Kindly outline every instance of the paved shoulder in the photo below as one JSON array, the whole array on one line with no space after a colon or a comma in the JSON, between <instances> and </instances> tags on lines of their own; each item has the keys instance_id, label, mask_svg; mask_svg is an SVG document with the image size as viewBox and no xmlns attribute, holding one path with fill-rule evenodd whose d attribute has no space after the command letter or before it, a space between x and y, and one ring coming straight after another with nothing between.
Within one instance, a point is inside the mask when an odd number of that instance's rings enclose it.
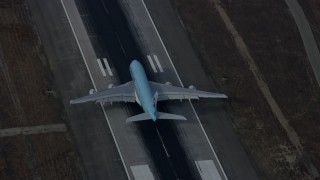
<instances>
[{"instance_id":1,"label":"paved shoulder","mask_svg":"<svg viewBox=\"0 0 320 180\"><path fill-rule=\"evenodd\" d=\"M319 48L318 48L309 24L301 7L297 1L295 0L286 0L286 2L292 14L297 25L302 38L305 49L309 60L313 69L316 78L319 85L320 85L320 57Z\"/></svg>"}]
</instances>

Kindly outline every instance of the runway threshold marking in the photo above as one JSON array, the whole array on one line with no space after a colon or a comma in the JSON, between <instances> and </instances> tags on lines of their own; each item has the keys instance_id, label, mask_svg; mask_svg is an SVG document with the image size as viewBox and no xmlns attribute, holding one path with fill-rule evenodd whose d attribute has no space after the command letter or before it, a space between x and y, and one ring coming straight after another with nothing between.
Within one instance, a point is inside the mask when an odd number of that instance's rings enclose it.
<instances>
[{"instance_id":1,"label":"runway threshold marking","mask_svg":"<svg viewBox=\"0 0 320 180\"><path fill-rule=\"evenodd\" d=\"M196 166L200 175L202 179L203 180L221 180L221 177L213 161L211 160L202 160L198 161L195 161Z\"/></svg>"},{"instance_id":2,"label":"runway threshold marking","mask_svg":"<svg viewBox=\"0 0 320 180\"><path fill-rule=\"evenodd\" d=\"M179 81L181 86L183 87L183 84L180 77L177 72L175 66L174 66L170 56L163 42L155 25L147 8L144 2L144 0L141 0L142 3L145 9L152 24L161 43L169 60L172 67ZM219 160L207 135L205 132L205 131L195 110L193 105L189 99L189 104L190 104L198 122L201 128L212 151L218 163L220 169L221 169L224 179L228 179L228 178L225 173Z\"/></svg>"},{"instance_id":3,"label":"runway threshold marking","mask_svg":"<svg viewBox=\"0 0 320 180\"><path fill-rule=\"evenodd\" d=\"M160 72L164 72L164 71L161 65L157 56L155 55L153 55L153 56L160 71Z\"/></svg>"},{"instance_id":4,"label":"runway threshold marking","mask_svg":"<svg viewBox=\"0 0 320 180\"><path fill-rule=\"evenodd\" d=\"M144 164L140 165L130 166L132 172L135 180L153 180L155 179L152 173L148 164Z\"/></svg>"},{"instance_id":5,"label":"runway threshold marking","mask_svg":"<svg viewBox=\"0 0 320 180\"><path fill-rule=\"evenodd\" d=\"M159 73L158 72L152 59L150 55L147 55L147 58L152 68L155 73Z\"/></svg>"},{"instance_id":6,"label":"runway threshold marking","mask_svg":"<svg viewBox=\"0 0 320 180\"><path fill-rule=\"evenodd\" d=\"M113 76L113 74L108 62L106 58L103 58L103 61L105 65L109 75L112 76Z\"/></svg>"},{"instance_id":7,"label":"runway threshold marking","mask_svg":"<svg viewBox=\"0 0 320 180\"><path fill-rule=\"evenodd\" d=\"M82 57L86 66L88 72L91 80L93 84L95 90L97 91L97 88L92 76L91 71L90 71L85 57L78 39L71 21L69 15L67 11L63 0L60 0L66 15L71 28L73 34L75 38L80 51ZM125 170L127 176L129 180L131 180L131 176L130 176L125 162L123 157L118 143L110 123L105 110L103 107L103 105L100 101L100 105L103 111L103 113L110 129L114 142L115 140L116 147L119 153L120 158Z\"/></svg>"},{"instance_id":8,"label":"runway threshold marking","mask_svg":"<svg viewBox=\"0 0 320 180\"><path fill-rule=\"evenodd\" d=\"M99 66L100 70L101 71L103 76L106 76L106 73L101 61L101 59L97 59L97 62Z\"/></svg>"}]
</instances>

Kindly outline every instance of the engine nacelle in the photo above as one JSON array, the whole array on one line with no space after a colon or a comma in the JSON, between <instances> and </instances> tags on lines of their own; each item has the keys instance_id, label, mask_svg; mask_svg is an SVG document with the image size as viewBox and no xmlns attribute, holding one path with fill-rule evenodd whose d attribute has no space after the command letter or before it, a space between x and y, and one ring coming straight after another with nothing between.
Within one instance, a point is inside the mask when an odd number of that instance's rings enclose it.
<instances>
[{"instance_id":1,"label":"engine nacelle","mask_svg":"<svg viewBox=\"0 0 320 180\"><path fill-rule=\"evenodd\" d=\"M194 89L195 91L196 87L194 85L191 85L187 88L191 89Z\"/></svg>"},{"instance_id":2,"label":"engine nacelle","mask_svg":"<svg viewBox=\"0 0 320 180\"><path fill-rule=\"evenodd\" d=\"M90 95L96 93L95 89L90 89L89 92Z\"/></svg>"},{"instance_id":3,"label":"engine nacelle","mask_svg":"<svg viewBox=\"0 0 320 180\"><path fill-rule=\"evenodd\" d=\"M165 82L165 85L172 85L172 83L170 82Z\"/></svg>"},{"instance_id":4,"label":"engine nacelle","mask_svg":"<svg viewBox=\"0 0 320 180\"><path fill-rule=\"evenodd\" d=\"M108 89L110 89L116 86L113 85L115 84L109 84L108 87Z\"/></svg>"}]
</instances>

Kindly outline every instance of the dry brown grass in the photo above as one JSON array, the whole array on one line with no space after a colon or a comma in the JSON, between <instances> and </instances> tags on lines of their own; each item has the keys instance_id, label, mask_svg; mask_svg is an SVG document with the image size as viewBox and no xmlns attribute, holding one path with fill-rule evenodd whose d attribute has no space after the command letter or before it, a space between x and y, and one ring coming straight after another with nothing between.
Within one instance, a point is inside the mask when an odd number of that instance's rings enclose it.
<instances>
[{"instance_id":1,"label":"dry brown grass","mask_svg":"<svg viewBox=\"0 0 320 180\"><path fill-rule=\"evenodd\" d=\"M27 10L24 0L0 0L0 69L0 129L7 128L39 125L57 123L63 123L61 106L58 99L46 91L52 87L51 81L50 70L46 62L45 56L41 49L30 14ZM69 133L48 133L46 134L21 136L6 138L0 138L0 179L33 179L39 177L42 179L81 179L79 160L74 148L70 141Z\"/></svg>"},{"instance_id":2,"label":"dry brown grass","mask_svg":"<svg viewBox=\"0 0 320 180\"><path fill-rule=\"evenodd\" d=\"M261 178L266 179L306 179L310 177L308 172L295 148L288 139L287 135L271 111L269 106L259 89L247 63L241 57L229 33L212 4L207 0L171 0L182 19L188 33L208 76L212 78L222 91L229 95L231 102L231 114L234 120L234 126ZM320 169L320 145L318 140L320 132L318 119L320 115L319 89L306 55L298 30L284 1L272 0L268 1L262 0L254 1L237 0L229 4L225 0L223 5L235 27L243 38L265 81L268 85L272 94L285 116L298 134L302 142L304 151L310 156L317 169Z\"/></svg>"}]
</instances>

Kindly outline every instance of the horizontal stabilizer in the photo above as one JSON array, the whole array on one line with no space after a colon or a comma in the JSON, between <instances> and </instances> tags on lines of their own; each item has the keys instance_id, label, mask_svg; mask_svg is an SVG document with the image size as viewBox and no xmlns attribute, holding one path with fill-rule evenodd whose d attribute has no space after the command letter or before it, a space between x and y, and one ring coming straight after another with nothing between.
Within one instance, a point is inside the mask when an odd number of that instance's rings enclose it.
<instances>
[{"instance_id":1,"label":"horizontal stabilizer","mask_svg":"<svg viewBox=\"0 0 320 180\"><path fill-rule=\"evenodd\" d=\"M132 116L126 119L127 124L129 122L141 121L145 120L149 120L152 118L146 113L140 113L142 114L137 114L139 115Z\"/></svg>"},{"instance_id":2,"label":"horizontal stabilizer","mask_svg":"<svg viewBox=\"0 0 320 180\"><path fill-rule=\"evenodd\" d=\"M188 120L183 116L174 114L159 112L157 112L157 119L161 119L176 120ZM142 113L134 116L132 116L126 119L126 121L127 123L132 122L148 120L149 120L153 119L149 116L150 115L146 113Z\"/></svg>"},{"instance_id":3,"label":"horizontal stabilizer","mask_svg":"<svg viewBox=\"0 0 320 180\"><path fill-rule=\"evenodd\" d=\"M158 117L156 118L159 119L164 119L179 120L187 120L184 116L173 114L165 113L161 112L157 112Z\"/></svg>"}]
</instances>

